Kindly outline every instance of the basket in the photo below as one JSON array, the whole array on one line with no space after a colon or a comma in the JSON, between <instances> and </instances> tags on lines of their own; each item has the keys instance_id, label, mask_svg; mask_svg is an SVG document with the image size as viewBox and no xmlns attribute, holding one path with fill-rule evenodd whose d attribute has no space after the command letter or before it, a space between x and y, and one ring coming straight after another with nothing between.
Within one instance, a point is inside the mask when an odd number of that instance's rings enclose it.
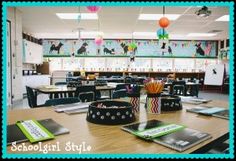
<instances>
[{"instance_id":1,"label":"basket","mask_svg":"<svg viewBox=\"0 0 236 161\"><path fill-rule=\"evenodd\" d=\"M97 101L95 102L90 104L89 107L87 114L87 121L93 123L98 124L109 125L113 125L126 124L131 123L135 121L135 115L131 104L127 102L117 101ZM100 107L101 105L106 106L106 108L102 107Z\"/></svg>"}]
</instances>

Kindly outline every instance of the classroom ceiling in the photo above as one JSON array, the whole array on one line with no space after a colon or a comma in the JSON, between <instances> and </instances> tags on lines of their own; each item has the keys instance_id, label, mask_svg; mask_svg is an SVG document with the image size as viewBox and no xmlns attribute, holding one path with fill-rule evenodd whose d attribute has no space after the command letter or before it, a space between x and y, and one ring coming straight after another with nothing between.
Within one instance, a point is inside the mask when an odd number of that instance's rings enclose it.
<instances>
[{"instance_id":1,"label":"classroom ceiling","mask_svg":"<svg viewBox=\"0 0 236 161\"><path fill-rule=\"evenodd\" d=\"M146 14L162 14L163 10L163 7L103 7L98 13L98 20L80 20L79 24L77 20L63 20L56 16L56 13L78 13L79 9L78 7L17 7L22 12L23 18L23 31L39 38L77 38L78 34L74 31L78 28L83 28L83 32L95 32L99 31L98 26L100 26L100 31L104 32L104 38L132 38L132 33L135 32L152 32L152 35L147 34L139 36L133 36L135 38L156 38L155 32L160 28L156 20L138 20L138 18L141 13ZM203 18L196 16L195 11L200 9L202 6L185 6L183 7L165 7L165 14L179 14L181 15L177 20L171 21L166 30L170 35L170 39L189 39L219 40L228 38L229 32L229 22L215 21L218 18L224 15L229 15L229 11L228 7L208 7L213 13L207 18ZM192 33L208 33L213 30L222 30L216 36L210 37L188 37L187 34ZM79 12L87 13L86 7L81 7ZM94 35L87 35L88 38L94 38ZM82 38L86 36L82 34Z\"/></svg>"}]
</instances>

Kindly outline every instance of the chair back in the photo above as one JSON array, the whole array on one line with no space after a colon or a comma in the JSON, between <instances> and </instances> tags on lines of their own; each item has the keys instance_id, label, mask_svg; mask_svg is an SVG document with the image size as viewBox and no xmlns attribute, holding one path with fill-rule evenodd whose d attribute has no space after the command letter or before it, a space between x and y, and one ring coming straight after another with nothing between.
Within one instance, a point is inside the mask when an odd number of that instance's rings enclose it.
<instances>
[{"instance_id":1,"label":"chair back","mask_svg":"<svg viewBox=\"0 0 236 161\"><path fill-rule=\"evenodd\" d=\"M52 106L64 104L69 104L76 103L80 101L78 98L73 97L69 97L67 98L62 98L50 99L46 101L44 105L47 106Z\"/></svg>"},{"instance_id":2,"label":"chair back","mask_svg":"<svg viewBox=\"0 0 236 161\"><path fill-rule=\"evenodd\" d=\"M112 98L115 99L119 98L126 97L128 96L127 91L124 89L119 89L121 90L117 90L113 92Z\"/></svg>"},{"instance_id":3,"label":"chair back","mask_svg":"<svg viewBox=\"0 0 236 161\"><path fill-rule=\"evenodd\" d=\"M55 84L56 86L63 85L67 85L67 82L56 82Z\"/></svg>"},{"instance_id":4,"label":"chair back","mask_svg":"<svg viewBox=\"0 0 236 161\"><path fill-rule=\"evenodd\" d=\"M115 90L115 91L120 90L124 90L125 89L126 91L128 85L130 88L130 84L126 83L122 84L117 84Z\"/></svg>"},{"instance_id":5,"label":"chair back","mask_svg":"<svg viewBox=\"0 0 236 161\"><path fill-rule=\"evenodd\" d=\"M173 90L172 94L175 95L181 95L185 96L186 94L186 82L184 81L175 81L171 84L173 85Z\"/></svg>"},{"instance_id":6,"label":"chair back","mask_svg":"<svg viewBox=\"0 0 236 161\"><path fill-rule=\"evenodd\" d=\"M173 87L175 85L182 85L186 86L186 82L182 80L180 81L173 81L172 83Z\"/></svg>"},{"instance_id":7,"label":"chair back","mask_svg":"<svg viewBox=\"0 0 236 161\"><path fill-rule=\"evenodd\" d=\"M86 102L84 101L88 102L93 101L96 99L96 89L94 85L86 85L82 86L78 86L76 89L75 93L75 97L79 98L82 102Z\"/></svg>"},{"instance_id":8,"label":"chair back","mask_svg":"<svg viewBox=\"0 0 236 161\"><path fill-rule=\"evenodd\" d=\"M37 97L34 92L32 88L28 86L26 86L27 95L28 103L29 107L32 108L38 107L37 106Z\"/></svg>"}]
</instances>

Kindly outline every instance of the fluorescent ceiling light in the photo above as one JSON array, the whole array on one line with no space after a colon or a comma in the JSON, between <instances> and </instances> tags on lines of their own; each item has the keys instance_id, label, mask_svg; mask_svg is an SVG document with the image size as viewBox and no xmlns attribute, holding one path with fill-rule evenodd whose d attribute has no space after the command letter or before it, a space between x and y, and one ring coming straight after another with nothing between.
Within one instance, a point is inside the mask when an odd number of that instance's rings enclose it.
<instances>
[{"instance_id":1,"label":"fluorescent ceiling light","mask_svg":"<svg viewBox=\"0 0 236 161\"><path fill-rule=\"evenodd\" d=\"M215 20L216 21L229 21L229 15L226 15L222 16Z\"/></svg>"},{"instance_id":2,"label":"fluorescent ceiling light","mask_svg":"<svg viewBox=\"0 0 236 161\"><path fill-rule=\"evenodd\" d=\"M158 20L163 17L163 14L140 14L138 19L141 20ZM165 14L165 18L166 17L170 20L175 20L179 18L180 16L180 14Z\"/></svg>"},{"instance_id":3,"label":"fluorescent ceiling light","mask_svg":"<svg viewBox=\"0 0 236 161\"><path fill-rule=\"evenodd\" d=\"M78 19L79 13L56 13L57 16L61 19ZM96 13L80 13L81 17L81 19L88 20L94 20L98 19L98 17Z\"/></svg>"},{"instance_id":4,"label":"fluorescent ceiling light","mask_svg":"<svg viewBox=\"0 0 236 161\"><path fill-rule=\"evenodd\" d=\"M216 33L190 33L186 36L191 37L211 37L216 35Z\"/></svg>"}]
</instances>

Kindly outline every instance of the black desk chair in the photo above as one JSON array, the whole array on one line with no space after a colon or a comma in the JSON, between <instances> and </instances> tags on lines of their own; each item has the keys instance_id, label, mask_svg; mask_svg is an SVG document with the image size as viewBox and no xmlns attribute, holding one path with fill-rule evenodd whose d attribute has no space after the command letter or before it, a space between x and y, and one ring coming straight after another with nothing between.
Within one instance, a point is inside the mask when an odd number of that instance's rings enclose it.
<instances>
[{"instance_id":1,"label":"black desk chair","mask_svg":"<svg viewBox=\"0 0 236 161\"><path fill-rule=\"evenodd\" d=\"M118 90L117 90L113 92L112 98L115 99L122 98L123 97L127 97L128 96L127 91L128 90L122 89Z\"/></svg>"},{"instance_id":2,"label":"black desk chair","mask_svg":"<svg viewBox=\"0 0 236 161\"><path fill-rule=\"evenodd\" d=\"M67 85L67 82L57 82L56 81L55 86L58 86ZM67 93L66 92L64 93L60 93L60 98L67 97ZM54 98L59 98L59 96L56 92L54 95ZM52 98L52 97L51 96L51 98Z\"/></svg>"},{"instance_id":3,"label":"black desk chair","mask_svg":"<svg viewBox=\"0 0 236 161\"><path fill-rule=\"evenodd\" d=\"M83 86L78 86L76 89L75 93L75 97L80 98L78 99L82 102L88 102L95 101L96 99L96 90L95 86L90 85L87 85Z\"/></svg>"},{"instance_id":4,"label":"black desk chair","mask_svg":"<svg viewBox=\"0 0 236 161\"><path fill-rule=\"evenodd\" d=\"M196 83L190 86L188 86L188 89L186 86L186 95L189 96L194 96L198 97L199 91L199 83L197 83L194 81L191 83Z\"/></svg>"},{"instance_id":5,"label":"black desk chair","mask_svg":"<svg viewBox=\"0 0 236 161\"><path fill-rule=\"evenodd\" d=\"M173 86L172 89L173 87L172 91L172 95L179 95L186 96L186 82L184 81L173 81L172 86Z\"/></svg>"},{"instance_id":6,"label":"black desk chair","mask_svg":"<svg viewBox=\"0 0 236 161\"><path fill-rule=\"evenodd\" d=\"M118 84L113 92L112 97L114 99L118 98L127 97L127 86L130 87L130 84L125 83L123 84Z\"/></svg>"},{"instance_id":7,"label":"black desk chair","mask_svg":"<svg viewBox=\"0 0 236 161\"><path fill-rule=\"evenodd\" d=\"M109 96L105 96L101 94L101 91L97 90L96 91L96 100L102 100L109 99ZM95 82L95 86L107 86L107 81L105 80L96 80Z\"/></svg>"},{"instance_id":8,"label":"black desk chair","mask_svg":"<svg viewBox=\"0 0 236 161\"><path fill-rule=\"evenodd\" d=\"M31 87L27 86L26 85L27 96L28 104L30 108L34 108L46 106L44 104L42 105L37 105L37 94Z\"/></svg>"},{"instance_id":9,"label":"black desk chair","mask_svg":"<svg viewBox=\"0 0 236 161\"><path fill-rule=\"evenodd\" d=\"M130 87L130 84L129 83L126 83L122 84L117 84L115 90L115 91L123 89L127 90L127 86Z\"/></svg>"}]
</instances>

